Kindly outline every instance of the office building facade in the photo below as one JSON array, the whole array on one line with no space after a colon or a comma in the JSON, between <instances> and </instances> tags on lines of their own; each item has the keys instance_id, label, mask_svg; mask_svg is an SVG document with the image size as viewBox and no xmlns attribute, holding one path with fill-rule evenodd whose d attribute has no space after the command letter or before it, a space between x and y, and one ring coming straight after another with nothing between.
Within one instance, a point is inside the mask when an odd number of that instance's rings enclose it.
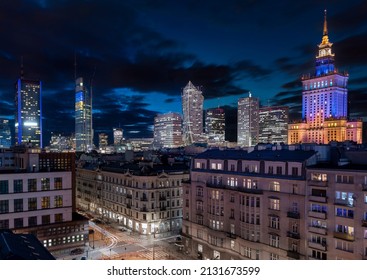
<instances>
[{"instance_id":1,"label":"office building facade","mask_svg":"<svg viewBox=\"0 0 367 280\"><path fill-rule=\"evenodd\" d=\"M288 116L289 108L285 106L271 106L267 107L261 107L259 110L259 143L267 143L278 144L282 143L287 144L288 142L288 126L289 118Z\"/></svg>"},{"instance_id":2,"label":"office building facade","mask_svg":"<svg viewBox=\"0 0 367 280\"><path fill-rule=\"evenodd\" d=\"M121 128L113 128L113 137L114 145L117 146L122 145L123 141L123 129Z\"/></svg>"},{"instance_id":3,"label":"office building facade","mask_svg":"<svg viewBox=\"0 0 367 280\"><path fill-rule=\"evenodd\" d=\"M167 113L165 114L160 114L155 117L154 122L154 147L159 149L160 148L175 148L183 146L182 131L182 120L181 116L177 113Z\"/></svg>"},{"instance_id":4,"label":"office building facade","mask_svg":"<svg viewBox=\"0 0 367 280\"><path fill-rule=\"evenodd\" d=\"M250 147L254 146L258 143L259 139L259 99L252 96L250 92L249 97L241 98L238 101L237 138L237 145L244 147Z\"/></svg>"},{"instance_id":5,"label":"office building facade","mask_svg":"<svg viewBox=\"0 0 367 280\"><path fill-rule=\"evenodd\" d=\"M204 98L201 90L194 86L190 80L184 88L181 96L182 100L183 122L183 132L184 144L187 145L202 141L203 131L203 106Z\"/></svg>"},{"instance_id":6,"label":"office building facade","mask_svg":"<svg viewBox=\"0 0 367 280\"><path fill-rule=\"evenodd\" d=\"M35 147L43 147L42 138L42 81L19 78L16 84L15 106L16 110L15 117L15 144L19 145L23 143L28 143Z\"/></svg>"},{"instance_id":7,"label":"office building facade","mask_svg":"<svg viewBox=\"0 0 367 280\"><path fill-rule=\"evenodd\" d=\"M214 109L210 109L206 110L205 119L205 130L209 145L210 144L219 144L224 143L225 139L225 113L223 108L212 108Z\"/></svg>"},{"instance_id":8,"label":"office building facade","mask_svg":"<svg viewBox=\"0 0 367 280\"><path fill-rule=\"evenodd\" d=\"M85 85L82 77L76 79L75 83L75 131L76 151L81 152L87 152L93 149L93 137L92 112L92 99L91 94L88 90L86 85Z\"/></svg>"},{"instance_id":9,"label":"office building facade","mask_svg":"<svg viewBox=\"0 0 367 280\"><path fill-rule=\"evenodd\" d=\"M12 145L12 141L11 132L9 124L9 120L7 119L0 118L0 148L8 148Z\"/></svg>"}]
</instances>

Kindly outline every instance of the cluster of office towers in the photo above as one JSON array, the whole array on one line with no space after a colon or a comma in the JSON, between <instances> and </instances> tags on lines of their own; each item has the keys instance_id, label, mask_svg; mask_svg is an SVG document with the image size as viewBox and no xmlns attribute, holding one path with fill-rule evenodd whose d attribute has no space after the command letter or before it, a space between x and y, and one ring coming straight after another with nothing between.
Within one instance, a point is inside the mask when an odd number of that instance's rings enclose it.
<instances>
[{"instance_id":1,"label":"cluster of office towers","mask_svg":"<svg viewBox=\"0 0 367 280\"><path fill-rule=\"evenodd\" d=\"M329 42L326 15L325 13L323 35L316 58L314 75L304 75L302 79L302 120L289 124L288 107L283 106L271 107L260 107L260 100L249 93L247 97L238 99L237 118L237 147L251 147L261 143L280 143L291 144L308 143L327 144L331 141L344 141L349 140L358 143L362 143L362 121L348 119L347 84L349 76L346 72L339 72L334 65L335 56L331 49L333 44ZM154 148L173 148L190 145L194 143L206 143L217 146L225 144L225 112L223 108L208 109L205 113L205 122L203 105L204 101L202 90L189 81L182 91L181 97L182 103L182 116L178 113L169 113L157 115L154 120ZM42 85L41 81L25 79L22 74L16 84L15 111L15 144L30 143L36 147L43 147L42 130ZM87 86L82 77L75 78L75 150L85 152L93 150L92 85ZM0 144L5 145L10 138L7 120L1 120L1 127ZM114 129L114 135L121 143L122 135L122 129ZM108 145L107 135L101 135L101 144Z\"/></svg>"},{"instance_id":2,"label":"cluster of office towers","mask_svg":"<svg viewBox=\"0 0 367 280\"><path fill-rule=\"evenodd\" d=\"M332 141L337 141L341 142L349 140L358 143L362 143L362 119L350 119L348 115L347 86L349 75L345 72L338 71L334 64L335 56L331 49L333 44L329 42L326 16L325 12L322 41L318 46L319 50L316 58L314 75L307 74L302 77L302 120L290 123L288 117L288 107L283 106L271 107L260 107L259 99L249 93L248 97L238 99L237 124L237 146L244 147L251 147L261 143L282 143L291 144L308 143L327 144ZM202 91L189 82L182 92L182 108L183 116L181 129L180 124L181 120L179 114L170 113L157 116L155 120L155 130L154 135L156 143L164 147L173 147L182 144L181 137L185 146L197 142L206 142L217 145L224 142L225 134L225 115L223 109L209 109L206 113L206 126L205 133L203 133L203 99Z\"/></svg>"},{"instance_id":3,"label":"cluster of office towers","mask_svg":"<svg viewBox=\"0 0 367 280\"><path fill-rule=\"evenodd\" d=\"M204 112L203 108L204 98L201 90L190 81L182 90L182 107L183 117L178 113L169 113L157 115L154 122L154 139L155 147L162 148L173 148L190 145L196 143L206 143L210 145L217 146L224 145L226 140L225 133L225 110L219 107L205 110L205 126L204 123ZM259 143L287 143L288 107L284 106L274 106L260 107L260 103L259 98L252 97L250 92L248 97L238 99L237 142L237 146L249 147L254 146Z\"/></svg>"}]
</instances>

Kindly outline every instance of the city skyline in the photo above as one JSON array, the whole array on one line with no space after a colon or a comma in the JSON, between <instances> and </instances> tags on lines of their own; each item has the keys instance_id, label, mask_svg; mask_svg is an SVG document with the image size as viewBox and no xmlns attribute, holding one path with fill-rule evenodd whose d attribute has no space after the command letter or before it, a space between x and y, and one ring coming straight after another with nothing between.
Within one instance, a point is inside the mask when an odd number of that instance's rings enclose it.
<instances>
[{"instance_id":1,"label":"city skyline","mask_svg":"<svg viewBox=\"0 0 367 280\"><path fill-rule=\"evenodd\" d=\"M195 86L200 86L204 96L204 109L220 106L236 115L238 98L246 97L249 91L259 98L262 105L289 105L291 118L300 118L302 101L301 76L312 72L318 44L322 35L324 8L327 12L330 39L334 44L336 68L350 72L349 91L350 114L355 117L365 117L365 97L367 77L365 65L367 57L364 52L367 27L364 18L367 6L363 1L314 1L303 3L284 2L280 6L266 0L261 3L250 1L227 1L225 6L219 1L204 1L199 3L188 1L173 4L168 1L153 2L149 1L107 1L64 1L60 4L49 1L19 1L1 4L0 26L6 26L8 30L2 29L3 43L0 49L0 61L4 70L0 71L0 117L13 118L14 106L14 83L19 78L22 58L25 78L43 80L43 103L44 145L47 145L51 132L74 133L74 72L90 81L95 70L94 83L93 125L96 133L112 133L112 127L121 127L127 137L152 137L154 118L157 114L171 112L181 113L181 91L190 79ZM23 18L25 12L29 15Z\"/></svg>"}]
</instances>

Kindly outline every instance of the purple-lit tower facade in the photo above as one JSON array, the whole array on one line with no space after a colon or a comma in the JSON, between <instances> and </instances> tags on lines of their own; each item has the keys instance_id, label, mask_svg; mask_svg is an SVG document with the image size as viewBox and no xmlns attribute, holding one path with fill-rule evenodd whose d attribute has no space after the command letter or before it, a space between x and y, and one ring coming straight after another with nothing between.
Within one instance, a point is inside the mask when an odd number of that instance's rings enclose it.
<instances>
[{"instance_id":1,"label":"purple-lit tower facade","mask_svg":"<svg viewBox=\"0 0 367 280\"><path fill-rule=\"evenodd\" d=\"M348 91L347 87L349 75L346 72L342 73L337 70L334 65L335 55L332 51L332 43L329 42L326 15L325 11L322 41L318 46L318 55L316 56L315 71L314 76L306 75L302 77L302 85L303 89L302 96L302 122L290 124L288 128L288 144L305 143L310 143L327 144L331 141L337 141L341 142L347 140L354 141L358 143L362 143L362 121L356 120L354 121L348 120Z\"/></svg>"}]
</instances>

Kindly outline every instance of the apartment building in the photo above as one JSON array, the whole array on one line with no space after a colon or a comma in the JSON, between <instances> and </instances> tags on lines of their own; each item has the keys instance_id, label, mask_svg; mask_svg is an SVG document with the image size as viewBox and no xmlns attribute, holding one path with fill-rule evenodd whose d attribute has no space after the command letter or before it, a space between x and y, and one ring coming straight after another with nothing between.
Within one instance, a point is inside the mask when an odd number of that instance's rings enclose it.
<instances>
[{"instance_id":1,"label":"apartment building","mask_svg":"<svg viewBox=\"0 0 367 280\"><path fill-rule=\"evenodd\" d=\"M306 209L307 221L307 255L309 259L326 259L330 260L341 259L349 260L360 259L366 259L367 253L367 165L360 165L349 163L344 161L341 165L319 164L307 169L307 196Z\"/></svg>"},{"instance_id":2,"label":"apartment building","mask_svg":"<svg viewBox=\"0 0 367 280\"><path fill-rule=\"evenodd\" d=\"M183 224L182 233L184 237L185 250L195 258L204 259L306 259L308 254L305 242L306 234L305 218L306 176L306 166L316 164L316 152L299 150L256 149L249 153L243 150L209 150L192 159L191 180L183 185Z\"/></svg>"},{"instance_id":3,"label":"apartment building","mask_svg":"<svg viewBox=\"0 0 367 280\"><path fill-rule=\"evenodd\" d=\"M142 234L157 234L173 232L180 232L182 225L182 182L189 179L189 170L187 166L181 164L163 165L158 165L151 163L129 164L116 163L116 165L111 164L97 168L77 168L76 177L77 204L80 208L91 212L100 217L102 221L111 221L116 222L127 229Z\"/></svg>"}]
</instances>

